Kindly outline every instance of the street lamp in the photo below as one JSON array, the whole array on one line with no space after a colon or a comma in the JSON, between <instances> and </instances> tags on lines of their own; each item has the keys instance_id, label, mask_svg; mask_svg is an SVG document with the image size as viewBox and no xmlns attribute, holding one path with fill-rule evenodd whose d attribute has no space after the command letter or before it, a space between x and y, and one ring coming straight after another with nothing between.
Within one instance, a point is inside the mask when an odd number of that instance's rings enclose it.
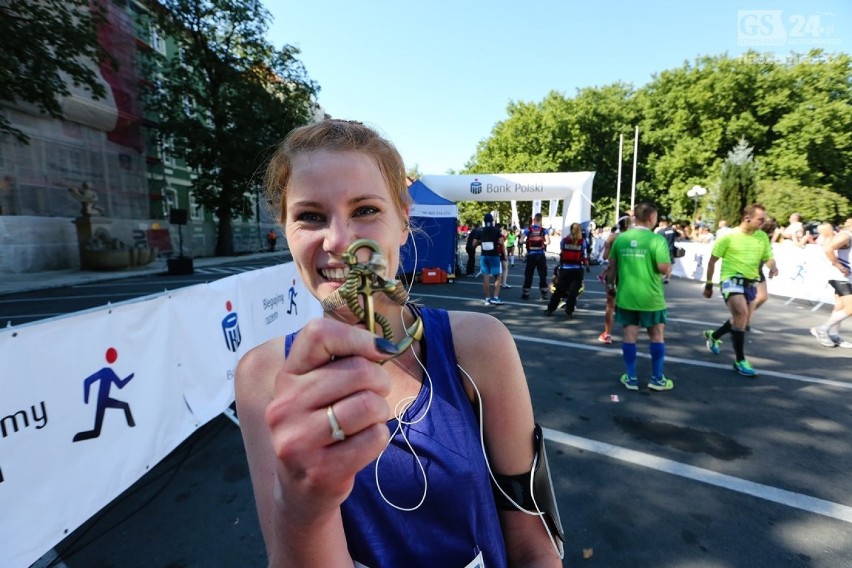
<instances>
[{"instance_id":1,"label":"street lamp","mask_svg":"<svg viewBox=\"0 0 852 568\"><path fill-rule=\"evenodd\" d=\"M687 191L687 196L694 199L694 207L693 218L695 218L697 212L697 208L699 197L707 194L707 189L701 186L695 185L691 189Z\"/></svg>"}]
</instances>

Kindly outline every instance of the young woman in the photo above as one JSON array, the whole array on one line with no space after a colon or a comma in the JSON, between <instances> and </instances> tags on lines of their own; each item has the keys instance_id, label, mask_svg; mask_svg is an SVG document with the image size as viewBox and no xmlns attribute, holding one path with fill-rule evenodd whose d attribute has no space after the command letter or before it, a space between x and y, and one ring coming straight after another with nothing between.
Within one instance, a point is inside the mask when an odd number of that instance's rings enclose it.
<instances>
[{"instance_id":1,"label":"young woman","mask_svg":"<svg viewBox=\"0 0 852 568\"><path fill-rule=\"evenodd\" d=\"M409 231L409 203L403 163L395 147L359 122L327 120L291 132L273 156L266 174L267 197L279 206L280 219L295 265L307 289L326 306L325 317L310 322L294 336L276 338L250 351L239 364L235 380L237 404L262 530L271 566L477 566L562 566L545 525L546 516L508 506L502 492L492 491L489 467L503 487L508 477L529 475L537 455L531 402L519 354L506 327L487 314L430 309L376 293L374 309L390 323L393 342L370 333L346 304L334 300L350 269L343 257L351 243L361 238L376 242L386 261L385 278L393 278ZM400 354L397 346L419 317L424 321L423 336ZM478 414L483 423L485 442L481 442ZM536 494L538 505L547 500Z\"/></svg>"}]
</instances>

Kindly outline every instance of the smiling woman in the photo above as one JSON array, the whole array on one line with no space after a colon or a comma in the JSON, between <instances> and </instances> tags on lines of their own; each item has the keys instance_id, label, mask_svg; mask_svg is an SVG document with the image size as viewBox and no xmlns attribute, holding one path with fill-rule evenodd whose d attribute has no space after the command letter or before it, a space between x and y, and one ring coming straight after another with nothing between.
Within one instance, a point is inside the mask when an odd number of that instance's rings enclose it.
<instances>
[{"instance_id":1,"label":"smiling woman","mask_svg":"<svg viewBox=\"0 0 852 568\"><path fill-rule=\"evenodd\" d=\"M238 367L235 379L237 402L261 525L271 566L334 566L358 564L368 566L509 566L560 566L562 535L557 513L549 484L540 433L536 437L529 392L516 347L506 328L497 319L481 313L449 312L413 304L393 280L409 230L409 203L402 159L391 144L358 122L328 120L295 130L285 139L271 160L266 175L267 194L277 206L295 265L309 292L321 301L346 295L346 301L324 301L325 317L309 322L296 334L271 340L247 353ZM348 278L354 272L390 293L364 297L353 304ZM373 313L382 324L381 337L372 332L372 319L363 315ZM489 357L482 357L481 342L487 337Z\"/></svg>"}]
</instances>

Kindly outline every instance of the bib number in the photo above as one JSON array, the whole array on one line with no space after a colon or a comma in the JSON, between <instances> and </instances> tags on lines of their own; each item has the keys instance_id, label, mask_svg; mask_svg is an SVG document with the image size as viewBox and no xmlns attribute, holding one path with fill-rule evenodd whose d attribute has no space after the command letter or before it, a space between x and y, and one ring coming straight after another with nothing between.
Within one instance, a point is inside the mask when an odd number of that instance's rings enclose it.
<instances>
[{"instance_id":1,"label":"bib number","mask_svg":"<svg viewBox=\"0 0 852 568\"><path fill-rule=\"evenodd\" d=\"M723 294L745 294L744 286L742 280L738 279L728 279L723 282L721 288Z\"/></svg>"},{"instance_id":2,"label":"bib number","mask_svg":"<svg viewBox=\"0 0 852 568\"><path fill-rule=\"evenodd\" d=\"M494 243L489 241L490 242L482 242L482 250L485 251L490 251L494 250Z\"/></svg>"}]
</instances>

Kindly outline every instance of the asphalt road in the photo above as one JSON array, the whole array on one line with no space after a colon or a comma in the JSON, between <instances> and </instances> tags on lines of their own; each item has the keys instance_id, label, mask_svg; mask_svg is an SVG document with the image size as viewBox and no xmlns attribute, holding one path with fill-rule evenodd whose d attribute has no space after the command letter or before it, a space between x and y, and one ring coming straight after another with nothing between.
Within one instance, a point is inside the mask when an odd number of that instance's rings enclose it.
<instances>
[{"instance_id":1,"label":"asphalt road","mask_svg":"<svg viewBox=\"0 0 852 568\"><path fill-rule=\"evenodd\" d=\"M848 441L852 419L852 350L820 347L807 330L827 318L829 306L811 312L811 304L771 298L756 315L745 352L761 376L755 379L742 378L731 369L732 353L729 339L718 356L706 350L700 331L720 324L728 315L720 298L702 299L700 284L674 279L667 287L669 310L666 375L676 382L673 392L626 391L617 380L623 371L618 329L610 346L595 340L602 329L604 293L591 272L574 320L543 317L544 303L520 300L521 268L510 271L511 290L503 290L504 306L483 306L480 281L465 278L448 285L415 285L412 296L439 308L487 311L502 320L513 333L524 364L538 421L546 428L549 457L567 539L564 566L637 567L799 567L838 568L852 566L852 450ZM208 424L123 495L57 547L56 567L260 567L266 564L238 427L224 416ZM131 294L131 280L80 289L81 295ZM16 297L17 303L40 307L32 311L52 312L49 290ZM639 338L639 377L646 380L650 370L646 337ZM74 289L63 289L61 303L77 306L74 299ZM0 303L0 317L7 320L9 304Z\"/></svg>"}]
</instances>

